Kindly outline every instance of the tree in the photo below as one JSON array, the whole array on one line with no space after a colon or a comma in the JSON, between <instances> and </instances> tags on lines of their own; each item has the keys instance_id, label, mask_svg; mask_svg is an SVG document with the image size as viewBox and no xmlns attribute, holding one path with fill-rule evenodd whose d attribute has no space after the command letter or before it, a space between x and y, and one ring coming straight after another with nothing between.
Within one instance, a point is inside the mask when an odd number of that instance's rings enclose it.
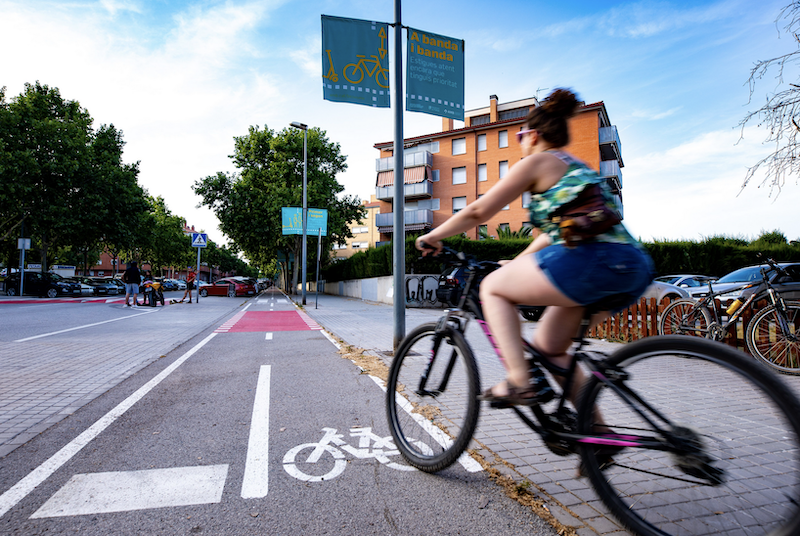
<instances>
[{"instance_id":1,"label":"tree","mask_svg":"<svg viewBox=\"0 0 800 536\"><path fill-rule=\"evenodd\" d=\"M301 235L282 235L281 207L302 207L303 147L303 132L288 128L280 132L250 126L248 135L234 138L234 153L231 157L237 171L233 173L220 172L195 182L194 191L203 198L201 204L210 207L220 221L220 228L247 257L255 265L263 268L276 258L279 251L300 260L302 245ZM347 196L337 197L344 189L336 180L336 175L346 169L346 157L341 154L340 146L328 140L324 131L312 127L307 132L307 199L308 207L328 209L327 237L323 239L323 250L328 251L331 243L343 243L346 238L353 237L347 223L359 220L366 214L358 198ZM293 274L293 290L297 284L298 267L296 262ZM309 254L316 248L308 247Z\"/></svg>"},{"instance_id":2,"label":"tree","mask_svg":"<svg viewBox=\"0 0 800 536\"><path fill-rule=\"evenodd\" d=\"M797 137L800 132L800 80L795 83L784 81L784 75L788 68L795 66L800 62L800 1L793 1L782 9L776 20L776 27L784 21L783 32L791 37L795 44L795 50L786 54L769 59L758 61L752 69L748 80L751 102L757 82L771 72L776 72L777 88L773 93L767 95L765 103L758 109L747 114L739 123L743 136L744 127L755 122L760 126L766 126L768 133L766 141L774 143L776 148L774 152L765 157L749 168L743 184L743 188L752 180L758 169L765 168L766 176L760 185L769 185L770 189L777 189L779 194L787 175L797 175L800 171L800 144Z\"/></svg>"},{"instance_id":3,"label":"tree","mask_svg":"<svg viewBox=\"0 0 800 536\"><path fill-rule=\"evenodd\" d=\"M5 88L0 93L0 184L0 240L18 233L18 228L24 225L26 235L33 237L40 248L42 269L46 271L48 251L53 247L64 248L71 246L84 252L85 258L103 242L130 245L130 235L147 209L142 188L137 184L138 164L126 165L122 163L123 135L112 126L102 126L95 132L92 128L92 117L78 102L64 100L58 90L38 83L25 85L25 91L9 103L5 103Z\"/></svg>"}]
</instances>

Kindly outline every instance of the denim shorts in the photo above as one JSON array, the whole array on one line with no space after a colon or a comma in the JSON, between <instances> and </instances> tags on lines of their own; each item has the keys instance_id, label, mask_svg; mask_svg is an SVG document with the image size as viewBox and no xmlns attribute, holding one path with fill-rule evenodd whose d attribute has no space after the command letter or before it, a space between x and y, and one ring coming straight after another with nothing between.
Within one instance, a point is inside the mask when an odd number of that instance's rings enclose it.
<instances>
[{"instance_id":1,"label":"denim shorts","mask_svg":"<svg viewBox=\"0 0 800 536\"><path fill-rule=\"evenodd\" d=\"M126 294L138 294L139 290L139 284L135 283L125 283Z\"/></svg>"},{"instance_id":2,"label":"denim shorts","mask_svg":"<svg viewBox=\"0 0 800 536\"><path fill-rule=\"evenodd\" d=\"M615 295L621 295L621 302L615 304L614 311L620 311L638 299L650 284L655 274L652 261L645 251L633 245L598 242L588 242L573 248L568 248L562 245L551 245L535 253L535 258L539 266L556 288L569 298L581 305L589 305Z\"/></svg>"}]
</instances>

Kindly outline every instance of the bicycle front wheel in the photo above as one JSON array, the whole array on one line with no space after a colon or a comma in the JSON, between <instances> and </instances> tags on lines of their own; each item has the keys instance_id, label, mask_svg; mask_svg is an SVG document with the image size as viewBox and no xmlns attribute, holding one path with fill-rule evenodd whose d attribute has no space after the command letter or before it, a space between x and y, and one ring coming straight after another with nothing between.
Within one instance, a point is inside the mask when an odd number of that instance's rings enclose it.
<instances>
[{"instance_id":1,"label":"bicycle front wheel","mask_svg":"<svg viewBox=\"0 0 800 536\"><path fill-rule=\"evenodd\" d=\"M595 447L584 441L581 447L582 460L592 484L602 501L627 528L641 536L730 534L768 536L787 536L800 534L800 403L779 377L744 354L722 344L692 337L652 337L629 344L609 358L609 363L620 367L628 376L616 390L593 375L584 388L580 405L580 432L590 434L595 424L589 417L597 407L616 438L629 444L649 438L649 446L632 447L610 454L607 447ZM644 402L620 395L628 389L642 397Z\"/></svg>"},{"instance_id":2,"label":"bicycle front wheel","mask_svg":"<svg viewBox=\"0 0 800 536\"><path fill-rule=\"evenodd\" d=\"M756 314L747 326L746 341L751 354L761 360L769 366L783 373L800 375L800 343L798 339L798 327L800 327L800 302L786 302L785 319L781 318L781 312L773 305L768 306Z\"/></svg>"},{"instance_id":3,"label":"bicycle front wheel","mask_svg":"<svg viewBox=\"0 0 800 536\"><path fill-rule=\"evenodd\" d=\"M479 409L479 375L473 354L462 334L449 326L440 333L436 332L436 322L419 326L408 334L399 347L391 366L387 386L386 412L392 436L399 451L410 465L426 472L437 472L453 464L468 446L477 424Z\"/></svg>"},{"instance_id":4,"label":"bicycle front wheel","mask_svg":"<svg viewBox=\"0 0 800 536\"><path fill-rule=\"evenodd\" d=\"M659 335L689 335L703 337L710 337L709 326L711 323L711 316L709 311L705 307L701 307L692 312L692 308L696 305L696 301L689 299L679 299L669 304L665 309L661 315L658 326L658 331Z\"/></svg>"}]
</instances>

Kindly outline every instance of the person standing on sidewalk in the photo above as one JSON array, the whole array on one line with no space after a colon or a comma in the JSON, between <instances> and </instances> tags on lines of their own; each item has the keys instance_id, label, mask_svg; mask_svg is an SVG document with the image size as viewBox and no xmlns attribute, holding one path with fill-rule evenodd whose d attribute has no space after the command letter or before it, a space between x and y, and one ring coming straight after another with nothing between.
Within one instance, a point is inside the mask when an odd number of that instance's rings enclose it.
<instances>
[{"instance_id":1,"label":"person standing on sidewalk","mask_svg":"<svg viewBox=\"0 0 800 536\"><path fill-rule=\"evenodd\" d=\"M178 303L183 303L188 294L189 303L192 303L192 296L191 292L195 283L196 279L196 274L194 270L190 266L186 282L186 289L182 298Z\"/></svg>"},{"instance_id":2,"label":"person standing on sidewalk","mask_svg":"<svg viewBox=\"0 0 800 536\"><path fill-rule=\"evenodd\" d=\"M141 274L138 268L136 261L132 261L123 274L122 279L125 284L126 292L126 305L131 306L129 299L130 295L133 294L133 306L139 306L137 295L138 297L139 286L141 282Z\"/></svg>"}]
</instances>

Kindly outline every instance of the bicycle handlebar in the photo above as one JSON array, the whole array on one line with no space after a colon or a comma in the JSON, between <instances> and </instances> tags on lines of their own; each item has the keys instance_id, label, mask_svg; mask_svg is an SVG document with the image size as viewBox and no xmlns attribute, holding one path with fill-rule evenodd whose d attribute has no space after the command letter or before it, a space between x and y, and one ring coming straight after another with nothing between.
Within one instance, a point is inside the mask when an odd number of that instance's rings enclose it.
<instances>
[{"instance_id":1,"label":"bicycle handlebar","mask_svg":"<svg viewBox=\"0 0 800 536\"><path fill-rule=\"evenodd\" d=\"M786 271L776 263L773 259L769 257L765 257L761 252L757 253L757 258L764 260L766 262L781 275L788 275Z\"/></svg>"}]
</instances>

